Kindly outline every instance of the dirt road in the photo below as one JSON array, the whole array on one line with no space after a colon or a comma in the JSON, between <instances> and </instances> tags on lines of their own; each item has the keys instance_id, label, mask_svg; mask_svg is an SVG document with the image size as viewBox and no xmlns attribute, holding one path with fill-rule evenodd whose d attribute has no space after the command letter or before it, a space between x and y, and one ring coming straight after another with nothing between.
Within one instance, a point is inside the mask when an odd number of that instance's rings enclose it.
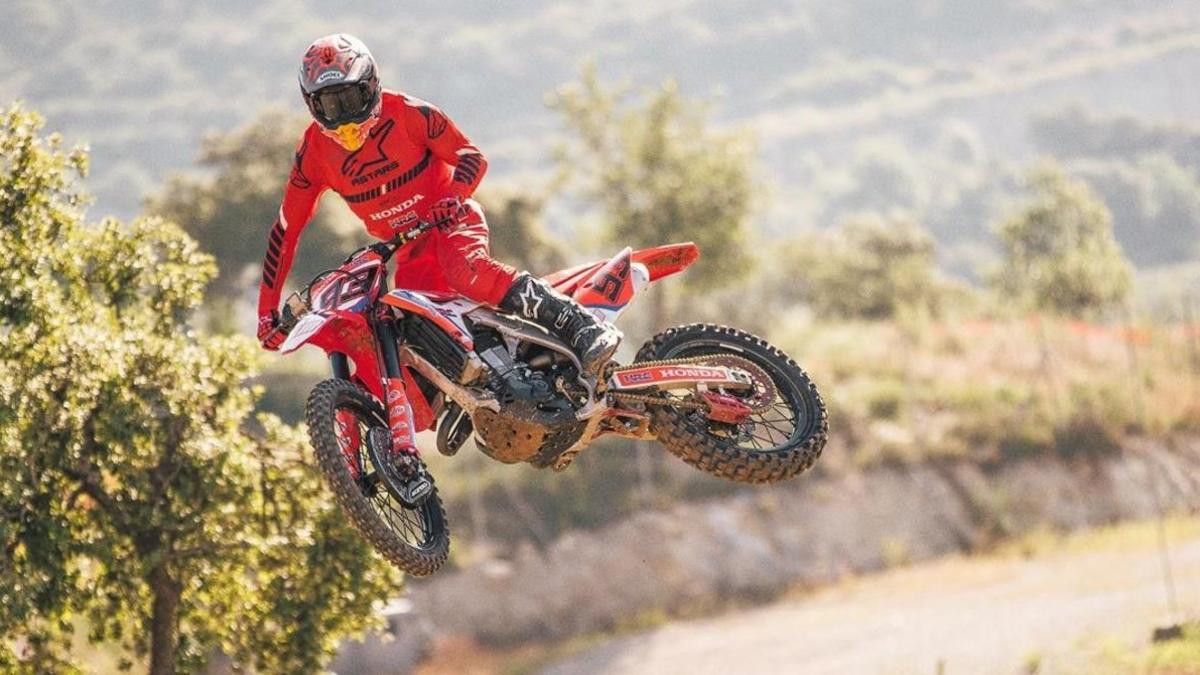
<instances>
[{"instance_id":1,"label":"dirt road","mask_svg":"<svg viewBox=\"0 0 1200 675\"><path fill-rule=\"evenodd\" d=\"M1015 554L982 559L954 558L881 574L766 607L703 620L675 623L647 633L614 639L542 670L546 674L606 673L703 674L708 673L899 674L1020 673L1037 661L1041 673L1082 672L1099 643L1146 641L1152 627L1167 620L1162 564L1147 528L1130 542L1104 540L1078 545L1067 544L1029 559ZM1173 542L1171 559L1179 600L1185 612L1200 613L1200 536L1193 530L1187 538Z\"/></svg>"}]
</instances>

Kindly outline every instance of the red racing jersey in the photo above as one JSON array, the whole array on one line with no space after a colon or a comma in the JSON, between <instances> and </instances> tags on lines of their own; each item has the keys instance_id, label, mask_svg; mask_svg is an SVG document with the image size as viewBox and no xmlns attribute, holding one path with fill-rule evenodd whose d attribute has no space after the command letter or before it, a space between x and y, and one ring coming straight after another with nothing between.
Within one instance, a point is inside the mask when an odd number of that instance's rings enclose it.
<instances>
[{"instance_id":1,"label":"red racing jersey","mask_svg":"<svg viewBox=\"0 0 1200 675\"><path fill-rule=\"evenodd\" d=\"M300 234L312 218L320 198L327 188L337 192L364 223L370 235L385 240L427 217L428 208L445 197L470 198L482 179L488 166L485 157L444 113L427 102L397 92L383 91L380 117L362 147L352 153L322 133L314 121L306 130L296 152L294 164L285 191L279 215L270 232L259 297L259 315L277 309L281 291L290 270Z\"/></svg>"}]
</instances>

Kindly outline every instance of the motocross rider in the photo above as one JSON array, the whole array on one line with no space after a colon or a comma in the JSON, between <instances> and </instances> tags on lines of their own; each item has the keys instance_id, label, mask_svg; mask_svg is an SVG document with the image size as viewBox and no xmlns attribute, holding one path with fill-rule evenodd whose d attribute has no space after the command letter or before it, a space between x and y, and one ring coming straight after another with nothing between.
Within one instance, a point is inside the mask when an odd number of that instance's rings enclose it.
<instances>
[{"instance_id":1,"label":"motocross rider","mask_svg":"<svg viewBox=\"0 0 1200 675\"><path fill-rule=\"evenodd\" d=\"M360 39L341 33L317 39L305 52L299 74L300 89L313 119L301 138L277 219L269 231L258 304L258 337L265 349L276 350L286 336L278 329L280 292L289 272L301 232L312 218L321 195L329 188L338 193L374 237L386 240L424 220L440 225L397 253L394 286L416 290L452 291L476 301L490 304L538 323L577 351L585 370L592 373L611 357L621 337L614 327L599 321L573 300L557 292L544 281L490 257L488 227L479 203L471 198L487 170L486 157L442 111L425 101L380 87L376 62Z\"/></svg>"}]
</instances>

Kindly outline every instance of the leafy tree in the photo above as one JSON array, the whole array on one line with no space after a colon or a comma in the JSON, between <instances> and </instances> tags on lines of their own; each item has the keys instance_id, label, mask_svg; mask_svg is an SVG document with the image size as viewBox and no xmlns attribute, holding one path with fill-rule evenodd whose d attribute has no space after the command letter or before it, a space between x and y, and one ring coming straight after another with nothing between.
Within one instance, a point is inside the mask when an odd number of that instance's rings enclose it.
<instances>
[{"instance_id":1,"label":"leafy tree","mask_svg":"<svg viewBox=\"0 0 1200 675\"><path fill-rule=\"evenodd\" d=\"M202 248L216 257L220 272L209 292L224 301L236 300L255 287L266 246L266 234L278 212L284 186L305 119L280 112L267 112L241 129L205 137L198 162L210 175L200 177L177 175L171 177L159 193L148 200L147 211L183 225L186 231L198 240ZM365 237L360 228L346 222L347 216L338 216L336 200L323 200L317 215L305 231L292 273L305 281L323 270L334 266Z\"/></svg>"},{"instance_id":2,"label":"leafy tree","mask_svg":"<svg viewBox=\"0 0 1200 675\"><path fill-rule=\"evenodd\" d=\"M1033 170L1028 179L1029 199L1022 209L995 226L1003 246L1004 264L992 279L996 289L1011 300L1040 309L1070 315L1080 315L1103 309L1123 300L1130 291L1132 270L1113 234L1112 218L1106 206L1084 182L1066 176L1057 164L1047 160Z\"/></svg>"},{"instance_id":3,"label":"leafy tree","mask_svg":"<svg viewBox=\"0 0 1200 675\"><path fill-rule=\"evenodd\" d=\"M1032 117L1031 135L1039 148L1052 156L1069 159L1069 172L1083 179L1099 193L1112 212L1116 237L1134 264L1147 267L1187 261L1200 251L1200 127L1186 123L1157 123L1129 114L1099 115L1078 104L1072 104Z\"/></svg>"},{"instance_id":4,"label":"leafy tree","mask_svg":"<svg viewBox=\"0 0 1200 675\"><path fill-rule=\"evenodd\" d=\"M573 134L573 142L559 150L559 163L569 175L583 176L585 198L602 208L606 222L606 237L616 245L651 246L690 240L698 243L704 255L683 281L694 290L708 289L739 278L748 271L747 222L752 206L754 146L743 134L714 132L708 128L705 107L682 97L670 81L639 100L631 100L626 90L605 88L591 66L584 71L580 82L560 88L549 100Z\"/></svg>"},{"instance_id":5,"label":"leafy tree","mask_svg":"<svg viewBox=\"0 0 1200 675\"><path fill-rule=\"evenodd\" d=\"M948 285L937 272L935 243L929 232L914 221L905 217L888 218L872 215L861 215L843 221L832 231L814 234L791 243L782 257L785 281L779 292L786 297L788 290L798 291L796 299L805 300L820 316L877 319L893 318L904 309L938 310Z\"/></svg>"},{"instance_id":6,"label":"leafy tree","mask_svg":"<svg viewBox=\"0 0 1200 675\"><path fill-rule=\"evenodd\" d=\"M1148 267L1191 260L1200 250L1200 184L1195 171L1181 165L1165 154L1142 155L1133 163L1122 160L1087 160L1071 163L1071 173L1085 180L1101 195L1113 214L1114 234L1135 265Z\"/></svg>"},{"instance_id":7,"label":"leafy tree","mask_svg":"<svg viewBox=\"0 0 1200 675\"><path fill-rule=\"evenodd\" d=\"M393 588L394 576L341 521L315 475L300 459L298 433L269 417L260 418L261 435L245 431L255 395L243 385L253 370L255 346L246 339L201 337L188 327L216 266L181 230L157 218L142 219L127 227L109 219L93 227L83 224L75 178L86 171L86 154L62 149L58 137L41 138L39 117L15 107L0 114L0 253L10 263L0 270L0 535L5 561L0 573L0 670L7 672L70 672L68 645L77 618L83 618L91 643L117 644L125 658L143 660L153 674L195 669L217 648L246 666L270 672L317 671L341 636L372 624L371 603Z\"/></svg>"}]
</instances>

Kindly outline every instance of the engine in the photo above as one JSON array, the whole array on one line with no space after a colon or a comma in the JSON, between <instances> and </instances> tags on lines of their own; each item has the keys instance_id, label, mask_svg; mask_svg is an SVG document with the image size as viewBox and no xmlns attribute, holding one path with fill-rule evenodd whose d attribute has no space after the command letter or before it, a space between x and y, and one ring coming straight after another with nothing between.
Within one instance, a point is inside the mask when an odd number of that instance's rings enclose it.
<instances>
[{"instance_id":1,"label":"engine","mask_svg":"<svg viewBox=\"0 0 1200 675\"><path fill-rule=\"evenodd\" d=\"M476 352L493 373L487 385L500 403L500 412L482 408L476 411L473 420L482 451L499 461L509 463L528 461L539 467L548 466L581 436L587 423L575 420L576 407L561 386L563 378L554 366L553 360L537 359L545 364L535 369L524 357L528 357L528 344L524 350L519 347L515 357L499 333L487 328L475 332Z\"/></svg>"},{"instance_id":2,"label":"engine","mask_svg":"<svg viewBox=\"0 0 1200 675\"><path fill-rule=\"evenodd\" d=\"M401 323L405 342L416 352L430 363L453 382L459 382L467 367L468 353L461 345L426 318L410 313Z\"/></svg>"},{"instance_id":3,"label":"engine","mask_svg":"<svg viewBox=\"0 0 1200 675\"><path fill-rule=\"evenodd\" d=\"M479 373L477 369L469 368L470 355L460 344L427 319L411 313L401 321L405 343L446 377L457 384L487 389L501 406L499 412L481 407L472 412L471 421L481 450L498 461L507 463L528 462L540 467L549 466L582 436L587 424L575 419L576 410L587 401L587 392L578 383L578 371L569 359L544 346L520 340L514 350L497 328L475 324L471 326L476 353L487 369L482 377L466 372Z\"/></svg>"}]
</instances>

